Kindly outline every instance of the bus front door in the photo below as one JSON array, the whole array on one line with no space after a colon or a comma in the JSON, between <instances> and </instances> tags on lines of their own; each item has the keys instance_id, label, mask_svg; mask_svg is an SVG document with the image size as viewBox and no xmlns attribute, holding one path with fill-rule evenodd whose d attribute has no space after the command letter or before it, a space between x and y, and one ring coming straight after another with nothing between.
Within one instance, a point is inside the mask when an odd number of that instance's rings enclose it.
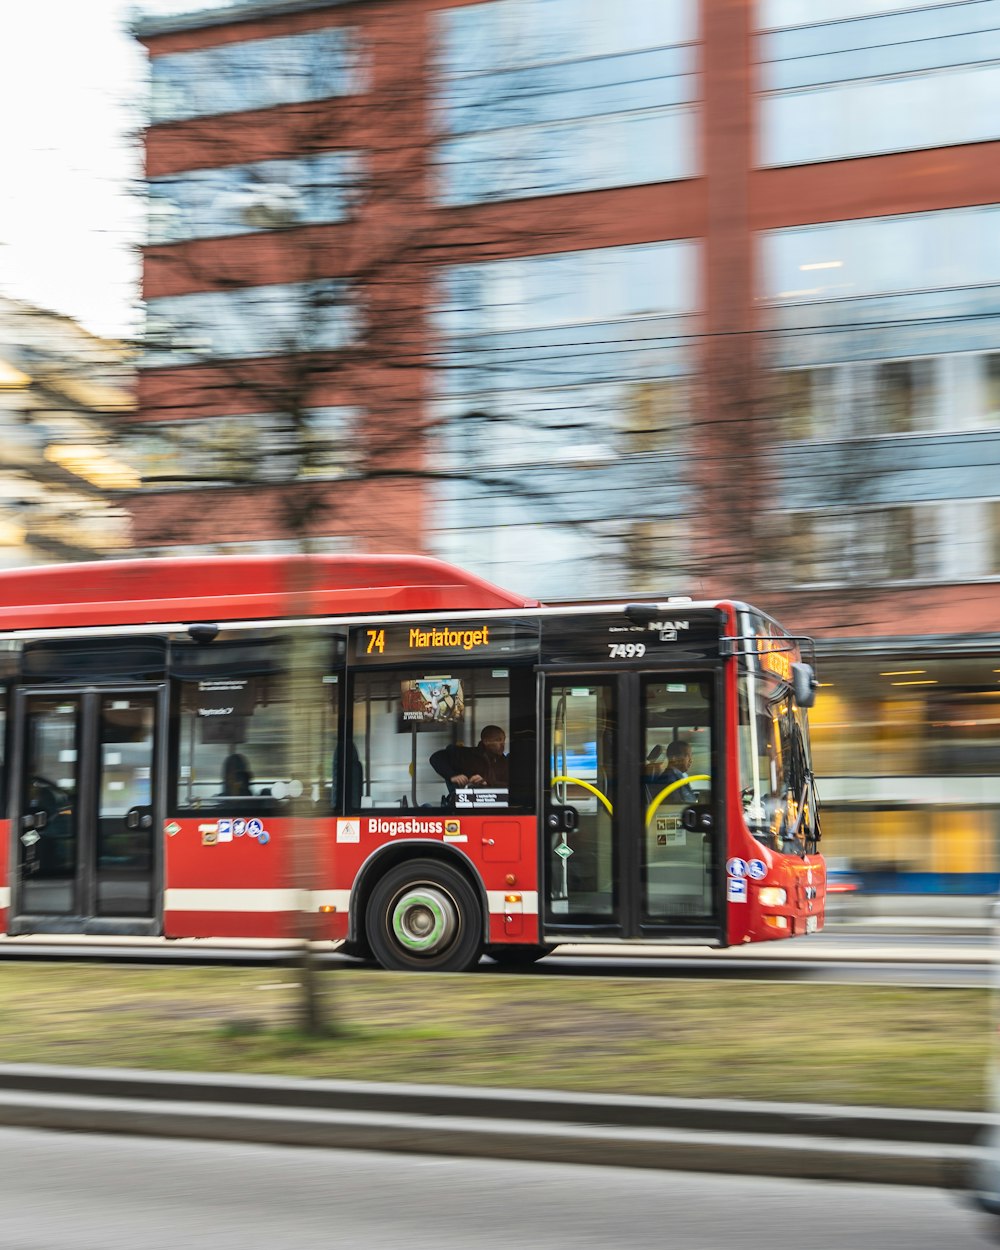
<instances>
[{"instance_id":1,"label":"bus front door","mask_svg":"<svg viewBox=\"0 0 1000 1250\"><path fill-rule=\"evenodd\" d=\"M163 692L160 687L140 689L21 690L17 712L19 766L14 818L11 932L90 932L145 934L158 932L158 857L156 831L163 826L158 791L160 732Z\"/></svg>"},{"instance_id":2,"label":"bus front door","mask_svg":"<svg viewBox=\"0 0 1000 1250\"><path fill-rule=\"evenodd\" d=\"M543 764L543 929L549 942L580 936L692 938L714 942L722 940L721 866L725 860L717 801L716 674L679 671L675 673L546 674L544 692L546 731Z\"/></svg>"}]
</instances>

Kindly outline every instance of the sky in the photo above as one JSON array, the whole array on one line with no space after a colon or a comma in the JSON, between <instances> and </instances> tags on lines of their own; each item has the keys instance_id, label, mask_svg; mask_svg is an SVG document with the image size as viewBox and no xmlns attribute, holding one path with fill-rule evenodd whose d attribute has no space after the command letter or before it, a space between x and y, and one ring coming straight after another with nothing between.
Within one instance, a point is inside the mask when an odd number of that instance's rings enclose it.
<instances>
[{"instance_id":1,"label":"sky","mask_svg":"<svg viewBox=\"0 0 1000 1250\"><path fill-rule=\"evenodd\" d=\"M117 337L136 331L139 270L136 248L142 239L144 220L140 190L141 153L134 138L145 96L145 50L128 33L128 23L137 11L158 14L221 6L218 0L112 0L0 0L0 46L3 50L3 69L0 75L0 151L5 165L0 183L0 293L72 316L94 333Z\"/></svg>"}]
</instances>

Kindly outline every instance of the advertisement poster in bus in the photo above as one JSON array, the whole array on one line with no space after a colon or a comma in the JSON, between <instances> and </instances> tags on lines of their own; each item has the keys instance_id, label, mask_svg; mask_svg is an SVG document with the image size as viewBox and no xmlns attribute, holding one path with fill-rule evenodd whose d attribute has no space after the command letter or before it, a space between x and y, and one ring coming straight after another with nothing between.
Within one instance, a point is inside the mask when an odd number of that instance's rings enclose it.
<instances>
[{"instance_id":1,"label":"advertisement poster in bus","mask_svg":"<svg viewBox=\"0 0 1000 1250\"><path fill-rule=\"evenodd\" d=\"M401 681L401 720L406 727L415 727L460 723L464 718L465 703L461 680L443 676Z\"/></svg>"}]
</instances>

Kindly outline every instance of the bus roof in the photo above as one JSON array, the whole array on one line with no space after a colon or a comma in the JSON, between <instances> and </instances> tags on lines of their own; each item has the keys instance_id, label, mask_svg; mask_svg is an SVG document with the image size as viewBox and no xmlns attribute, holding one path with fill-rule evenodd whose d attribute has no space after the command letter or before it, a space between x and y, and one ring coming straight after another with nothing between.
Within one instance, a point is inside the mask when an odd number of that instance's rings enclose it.
<instances>
[{"instance_id":1,"label":"bus roof","mask_svg":"<svg viewBox=\"0 0 1000 1250\"><path fill-rule=\"evenodd\" d=\"M378 613L535 607L538 601L514 594L437 559L413 555L323 555L287 556L263 555L145 559L54 565L0 571L0 629L33 629Z\"/></svg>"}]
</instances>

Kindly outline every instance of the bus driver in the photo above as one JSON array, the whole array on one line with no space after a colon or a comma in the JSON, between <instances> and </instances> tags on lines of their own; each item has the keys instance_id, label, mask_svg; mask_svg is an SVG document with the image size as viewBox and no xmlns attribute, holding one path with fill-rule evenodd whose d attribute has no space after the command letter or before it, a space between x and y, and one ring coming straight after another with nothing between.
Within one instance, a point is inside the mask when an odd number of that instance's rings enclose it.
<instances>
[{"instance_id":1,"label":"bus driver","mask_svg":"<svg viewBox=\"0 0 1000 1250\"><path fill-rule=\"evenodd\" d=\"M491 789L507 789L509 780L508 757L503 753L507 738L502 728L489 724L481 732L479 743L473 748L452 744L432 754L429 761L433 769L448 782L449 792L467 787Z\"/></svg>"}]
</instances>

